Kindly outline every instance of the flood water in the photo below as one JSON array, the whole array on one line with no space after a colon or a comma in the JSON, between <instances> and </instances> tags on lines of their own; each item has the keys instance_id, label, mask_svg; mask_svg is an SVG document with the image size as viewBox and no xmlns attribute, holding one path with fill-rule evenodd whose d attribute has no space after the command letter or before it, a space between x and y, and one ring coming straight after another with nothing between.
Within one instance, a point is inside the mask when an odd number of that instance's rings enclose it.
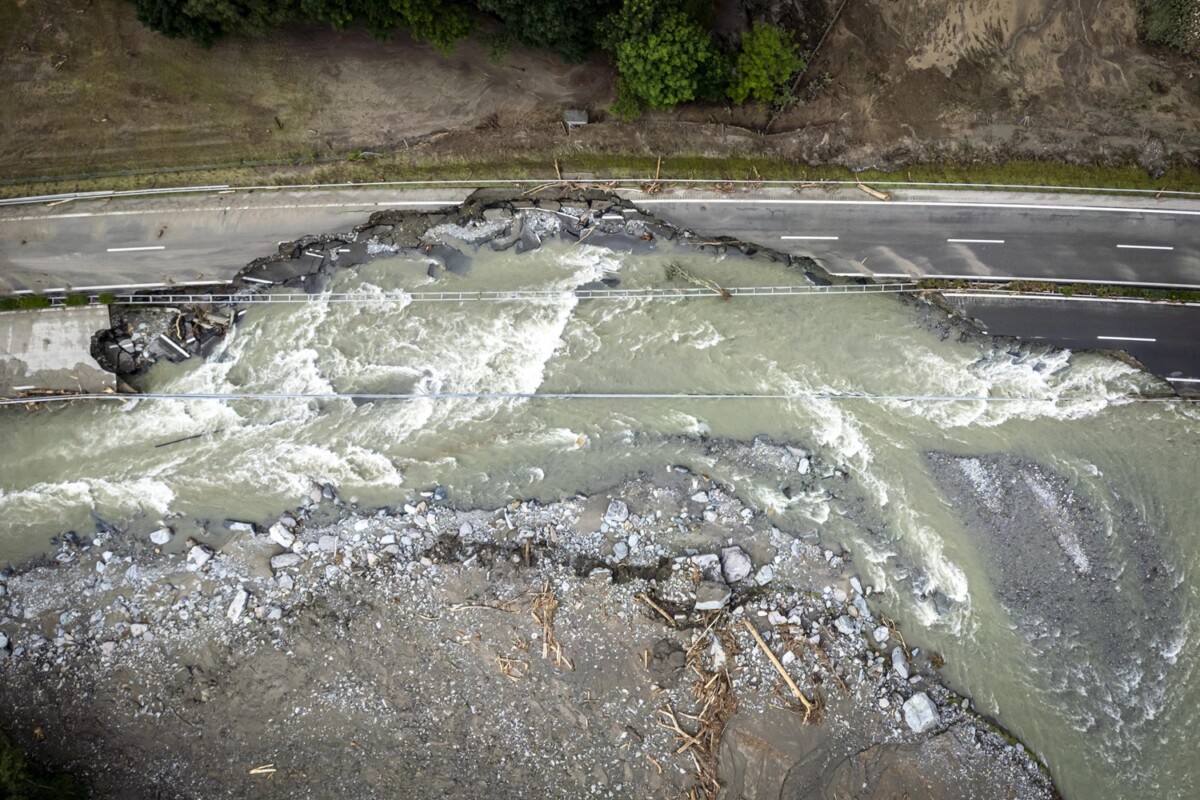
<instances>
[{"instance_id":1,"label":"flood water","mask_svg":"<svg viewBox=\"0 0 1200 800\"><path fill-rule=\"evenodd\" d=\"M1200 681L1192 680L1200 643L1190 612L1198 600L1200 411L1193 406L1131 402L1127 397L1154 385L1131 367L1106 357L968 340L927 323L912 305L890 296L584 300L570 296L508 302L412 303L410 291L572 288L615 277L623 287L662 286L670 259L727 286L803 284L803 275L775 262L667 250L635 255L587 243L550 245L529 254L480 252L468 273L430 278L420 257L385 258L332 276L328 290L364 293L364 302L255 305L209 360L156 365L140 388L171 393L481 392L790 394L797 399L433 399L356 403L350 400L144 400L0 413L5 455L0 462L0 559L15 562L47 550L49 535L94 529L93 513L140 535L166 520L180 530L227 517L264 520L307 498L314 480L333 484L364 507L398 504L435 485L446 486L455 505L494 507L513 497L546 499L607 488L630 477L682 462L732 483L743 500L772 516L781 529L848 549L862 580L886 591L881 603L903 625L909 643L945 653L945 678L1042 756L1066 798L1116 797L1149 791L1162 798L1200 795L1200 766L1193 757L1200 704ZM1120 549L1095 574L1115 600L1063 623L1002 602L989 556L929 472L927 451L967 455L1014 454L1056 472L1099 510L1104 537L1149 536L1170 581L1152 610L1137 590L1141 564L1123 563ZM760 434L810 450L844 467L861 502L855 510L820 491L793 495L746 468L705 454L702 437L748 439ZM804 398L823 393L1028 398L1002 402ZM1120 641L1128 653L1097 643Z\"/></svg>"}]
</instances>

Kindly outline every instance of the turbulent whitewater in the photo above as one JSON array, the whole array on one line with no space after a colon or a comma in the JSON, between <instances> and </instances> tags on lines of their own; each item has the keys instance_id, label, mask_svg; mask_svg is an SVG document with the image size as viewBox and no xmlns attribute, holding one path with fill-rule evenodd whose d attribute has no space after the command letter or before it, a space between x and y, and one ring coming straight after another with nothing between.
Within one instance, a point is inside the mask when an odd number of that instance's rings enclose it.
<instances>
[{"instance_id":1,"label":"turbulent whitewater","mask_svg":"<svg viewBox=\"0 0 1200 800\"><path fill-rule=\"evenodd\" d=\"M722 285L755 286L801 284L803 275L768 258L718 257L665 244L647 253L597 238L576 244L549 244L532 253L480 251L463 273L431 270L422 256L396 255L329 275L326 291L362 293L363 302L254 305L208 360L154 366L139 388L162 393L638 393L789 394L798 399L490 399L205 401L152 400L3 412L6 456L0 464L0 554L13 563L45 551L51 535L95 529L95 517L140 534L166 523L201 537L228 517L266 521L323 482L360 507L395 505L439 484L457 507L496 507L511 498L553 499L601 489L638 474L684 463L732 485L745 504L770 514L781 531L850 553L924 646L946 654L946 677L1042 756L1066 797L1120 796L1148 790L1165 797L1193 797L1200 787L1188 732L1197 724L1200 688L1191 676L1200 644L1186 613L1197 602L1196 479L1200 417L1190 406L1133 402L1156 381L1109 357L987 340L915 301L883 296L579 300L569 290L605 280L627 287L664 286L669 261ZM817 454L837 472L793 483L717 456L705 443L757 436ZM507 302L412 302L413 291L519 289L562 289L559 296ZM999 402L803 398L825 394L1005 398ZM986 514L1010 517L1006 528L977 523Z\"/></svg>"}]
</instances>

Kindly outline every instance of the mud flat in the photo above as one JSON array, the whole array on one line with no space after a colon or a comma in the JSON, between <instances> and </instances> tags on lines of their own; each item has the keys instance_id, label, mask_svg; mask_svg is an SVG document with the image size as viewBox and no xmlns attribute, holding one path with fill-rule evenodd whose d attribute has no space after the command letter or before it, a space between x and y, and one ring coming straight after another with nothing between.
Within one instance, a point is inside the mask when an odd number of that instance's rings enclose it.
<instances>
[{"instance_id":1,"label":"mud flat","mask_svg":"<svg viewBox=\"0 0 1200 800\"><path fill-rule=\"evenodd\" d=\"M778 529L735 499L731 490L680 466L600 494L547 504L515 501L496 510L454 510L436 489L395 509L360 511L325 485L267 529L230 520L215 522L204 543L162 529L136 538L107 528L90 537L66 536L55 558L7 576L0 611L5 657L0 663L0 702L14 737L36 757L86 777L99 797L458 797L486 786L489 797L1056 797L1052 783L1028 752L938 682L931 655L911 648L853 571L853 554L821 549Z\"/></svg>"}]
</instances>

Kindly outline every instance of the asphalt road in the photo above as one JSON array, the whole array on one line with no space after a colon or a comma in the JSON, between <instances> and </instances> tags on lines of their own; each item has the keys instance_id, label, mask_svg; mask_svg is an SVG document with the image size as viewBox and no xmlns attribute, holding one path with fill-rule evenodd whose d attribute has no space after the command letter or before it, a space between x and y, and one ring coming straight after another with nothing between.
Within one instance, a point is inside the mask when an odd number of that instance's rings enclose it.
<instances>
[{"instance_id":1,"label":"asphalt road","mask_svg":"<svg viewBox=\"0 0 1200 800\"><path fill-rule=\"evenodd\" d=\"M167 283L226 282L250 261L277 251L278 244L309 234L344 232L363 222L375 211L391 208L436 208L461 202L472 190L344 190L240 192L221 194L152 196L105 201L85 200L53 205L17 205L0 207L0 291L27 289L42 291L66 288L95 291L118 286L161 285Z\"/></svg>"},{"instance_id":2,"label":"asphalt road","mask_svg":"<svg viewBox=\"0 0 1200 800\"><path fill-rule=\"evenodd\" d=\"M1007 278L1200 288L1200 204L1158 201L1149 196L1135 202L1074 195L940 194L908 191L891 202L880 202L860 192L844 191L831 195L819 190L804 194L762 193L753 199L720 197L649 197L637 199L638 204L671 223L710 235L726 235L815 259L834 274L868 276L883 279L928 277L947 278Z\"/></svg>"},{"instance_id":3,"label":"asphalt road","mask_svg":"<svg viewBox=\"0 0 1200 800\"><path fill-rule=\"evenodd\" d=\"M775 187L736 197L680 192L649 196L637 191L624 193L636 204L670 222L710 235L727 235L817 259L833 273L892 279L914 277L992 277L1200 287L1200 202L1152 198L1117 199L1075 195L904 191L891 202L880 202L857 190L795 192ZM79 288L227 280L250 260L274 252L279 243L305 235L346 231L383 208L433 208L462 201L470 188L441 190L354 189L237 191L220 194L158 195L110 200L0 206L0 290Z\"/></svg>"},{"instance_id":4,"label":"asphalt road","mask_svg":"<svg viewBox=\"0 0 1200 800\"><path fill-rule=\"evenodd\" d=\"M1123 350L1138 360L1151 372L1163 376L1182 392L1200 392L1200 306L1106 300L1062 299L1030 297L1001 297L971 294L946 294L946 300L982 324L990 334L1041 340L1076 350L1089 349Z\"/></svg>"}]
</instances>

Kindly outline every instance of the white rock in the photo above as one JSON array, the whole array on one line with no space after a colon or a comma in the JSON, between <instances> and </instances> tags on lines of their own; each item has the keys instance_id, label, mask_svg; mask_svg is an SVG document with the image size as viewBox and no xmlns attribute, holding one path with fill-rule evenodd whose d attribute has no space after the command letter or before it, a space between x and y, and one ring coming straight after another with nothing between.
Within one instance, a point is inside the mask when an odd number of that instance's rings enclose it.
<instances>
[{"instance_id":1,"label":"white rock","mask_svg":"<svg viewBox=\"0 0 1200 800\"><path fill-rule=\"evenodd\" d=\"M896 646L891 653L892 666L898 677L902 680L907 680L910 675L909 665L903 650L900 646Z\"/></svg>"},{"instance_id":2,"label":"white rock","mask_svg":"<svg viewBox=\"0 0 1200 800\"><path fill-rule=\"evenodd\" d=\"M718 638L714 635L710 643L709 652L711 668L713 672L719 672L724 669L728 662L728 657Z\"/></svg>"},{"instance_id":3,"label":"white rock","mask_svg":"<svg viewBox=\"0 0 1200 800\"><path fill-rule=\"evenodd\" d=\"M629 548L626 542L622 541L617 541L613 547L613 556L618 560L625 559L629 553Z\"/></svg>"},{"instance_id":4,"label":"white rock","mask_svg":"<svg viewBox=\"0 0 1200 800\"><path fill-rule=\"evenodd\" d=\"M781 663L786 666L794 662L796 657L793 651L789 649L781 656Z\"/></svg>"},{"instance_id":5,"label":"white rock","mask_svg":"<svg viewBox=\"0 0 1200 800\"><path fill-rule=\"evenodd\" d=\"M229 620L236 622L241 618L245 611L249 595L245 589L239 588L235 593L233 600L227 610L226 615Z\"/></svg>"},{"instance_id":6,"label":"white rock","mask_svg":"<svg viewBox=\"0 0 1200 800\"><path fill-rule=\"evenodd\" d=\"M927 731L940 724L940 715L934 703L923 691L915 694L903 704L903 710L905 721L913 732L920 733Z\"/></svg>"},{"instance_id":7,"label":"white rock","mask_svg":"<svg viewBox=\"0 0 1200 800\"><path fill-rule=\"evenodd\" d=\"M101 642L99 647L102 655L106 657L111 657L116 648L116 643L112 641Z\"/></svg>"},{"instance_id":8,"label":"white rock","mask_svg":"<svg viewBox=\"0 0 1200 800\"><path fill-rule=\"evenodd\" d=\"M704 510L703 515L703 519L707 522L714 522L717 520L718 516L717 512L713 509L709 508Z\"/></svg>"},{"instance_id":9,"label":"white rock","mask_svg":"<svg viewBox=\"0 0 1200 800\"><path fill-rule=\"evenodd\" d=\"M810 473L811 468L811 460L807 457L799 459L798 466L798 471L801 475Z\"/></svg>"},{"instance_id":10,"label":"white rock","mask_svg":"<svg viewBox=\"0 0 1200 800\"><path fill-rule=\"evenodd\" d=\"M625 522L629 517L629 510L625 502L618 500L612 500L607 509L604 516L604 521L611 525L619 525Z\"/></svg>"},{"instance_id":11,"label":"white rock","mask_svg":"<svg viewBox=\"0 0 1200 800\"><path fill-rule=\"evenodd\" d=\"M753 567L750 557L741 547L737 545L721 549L720 557L723 575L726 582L731 584L740 581L749 575Z\"/></svg>"},{"instance_id":12,"label":"white rock","mask_svg":"<svg viewBox=\"0 0 1200 800\"><path fill-rule=\"evenodd\" d=\"M855 592L859 594L863 594L863 587L858 577L853 575L850 579L850 583L852 588Z\"/></svg>"},{"instance_id":13,"label":"white rock","mask_svg":"<svg viewBox=\"0 0 1200 800\"><path fill-rule=\"evenodd\" d=\"M186 570L196 572L205 566L212 558L212 553L208 548L203 545L197 544L191 548L188 552L186 560Z\"/></svg>"},{"instance_id":14,"label":"white rock","mask_svg":"<svg viewBox=\"0 0 1200 800\"><path fill-rule=\"evenodd\" d=\"M282 609L273 605L267 612L266 617L267 621L276 621L282 618Z\"/></svg>"},{"instance_id":15,"label":"white rock","mask_svg":"<svg viewBox=\"0 0 1200 800\"><path fill-rule=\"evenodd\" d=\"M354 522L353 527L354 530L360 532L367 530L370 524L368 520L363 519L359 519Z\"/></svg>"},{"instance_id":16,"label":"white rock","mask_svg":"<svg viewBox=\"0 0 1200 800\"><path fill-rule=\"evenodd\" d=\"M132 637L142 637L148 630L148 625L141 623L134 623L130 625L130 633Z\"/></svg>"},{"instance_id":17,"label":"white rock","mask_svg":"<svg viewBox=\"0 0 1200 800\"><path fill-rule=\"evenodd\" d=\"M775 610L771 610L767 615L768 622L774 626L778 626L787 624L787 618L781 613Z\"/></svg>"},{"instance_id":18,"label":"white rock","mask_svg":"<svg viewBox=\"0 0 1200 800\"><path fill-rule=\"evenodd\" d=\"M332 552L336 550L338 545L338 540L337 536L325 534L320 536L317 543L320 550L327 552Z\"/></svg>"},{"instance_id":19,"label":"white rock","mask_svg":"<svg viewBox=\"0 0 1200 800\"><path fill-rule=\"evenodd\" d=\"M878 705L880 709L886 709L890 707L890 701L886 698L880 698L878 701Z\"/></svg>"},{"instance_id":20,"label":"white rock","mask_svg":"<svg viewBox=\"0 0 1200 800\"><path fill-rule=\"evenodd\" d=\"M276 578L276 582L281 590L290 591L294 588L294 581L291 576L287 574L283 574Z\"/></svg>"},{"instance_id":21,"label":"white rock","mask_svg":"<svg viewBox=\"0 0 1200 800\"><path fill-rule=\"evenodd\" d=\"M702 491L701 492L697 492L691 496L691 500L695 502L702 503L707 503L709 499L708 493Z\"/></svg>"},{"instance_id":22,"label":"white rock","mask_svg":"<svg viewBox=\"0 0 1200 800\"><path fill-rule=\"evenodd\" d=\"M393 534L386 534L380 538L379 543L384 546L389 545L394 545L396 542L396 536Z\"/></svg>"},{"instance_id":23,"label":"white rock","mask_svg":"<svg viewBox=\"0 0 1200 800\"><path fill-rule=\"evenodd\" d=\"M404 512L409 515L413 515L417 513L417 508L411 504L405 503L403 507Z\"/></svg>"},{"instance_id":24,"label":"white rock","mask_svg":"<svg viewBox=\"0 0 1200 800\"><path fill-rule=\"evenodd\" d=\"M887 642L891 634L890 630L887 626L881 625L874 629L873 636L876 642L881 644Z\"/></svg>"},{"instance_id":25,"label":"white rock","mask_svg":"<svg viewBox=\"0 0 1200 800\"><path fill-rule=\"evenodd\" d=\"M771 582L774 577L774 571L772 566L768 564L763 566L756 572L754 580L757 585L762 586Z\"/></svg>"},{"instance_id":26,"label":"white rock","mask_svg":"<svg viewBox=\"0 0 1200 800\"><path fill-rule=\"evenodd\" d=\"M163 546L169 543L173 537L173 533L170 528L165 527L154 531L149 535L150 541L157 546Z\"/></svg>"},{"instance_id":27,"label":"white rock","mask_svg":"<svg viewBox=\"0 0 1200 800\"><path fill-rule=\"evenodd\" d=\"M723 580L720 558L715 554L698 554L700 555L691 556L687 559L700 570L704 580L717 581Z\"/></svg>"},{"instance_id":28,"label":"white rock","mask_svg":"<svg viewBox=\"0 0 1200 800\"><path fill-rule=\"evenodd\" d=\"M472 526L468 523L465 522L460 525L459 532L460 537L466 537L470 536L473 532Z\"/></svg>"},{"instance_id":29,"label":"white rock","mask_svg":"<svg viewBox=\"0 0 1200 800\"><path fill-rule=\"evenodd\" d=\"M696 599L694 608L698 611L717 610L723 608L728 601L731 594L729 587L722 583L711 581L702 581L695 589Z\"/></svg>"},{"instance_id":30,"label":"white rock","mask_svg":"<svg viewBox=\"0 0 1200 800\"><path fill-rule=\"evenodd\" d=\"M281 523L276 523L269 528L269 538L282 547L287 548L291 548L296 541L296 537L286 526Z\"/></svg>"},{"instance_id":31,"label":"white rock","mask_svg":"<svg viewBox=\"0 0 1200 800\"><path fill-rule=\"evenodd\" d=\"M848 597L847 593L843 589L839 588L835 588L833 595L834 602L843 603L847 601Z\"/></svg>"},{"instance_id":32,"label":"white rock","mask_svg":"<svg viewBox=\"0 0 1200 800\"><path fill-rule=\"evenodd\" d=\"M851 635L857 632L858 627L856 621L851 617L847 615L842 615L834 620L834 626L839 632L845 635Z\"/></svg>"},{"instance_id":33,"label":"white rock","mask_svg":"<svg viewBox=\"0 0 1200 800\"><path fill-rule=\"evenodd\" d=\"M291 552L275 555L270 560L270 565L272 570L276 571L296 566L302 563L304 560L303 556Z\"/></svg>"}]
</instances>

